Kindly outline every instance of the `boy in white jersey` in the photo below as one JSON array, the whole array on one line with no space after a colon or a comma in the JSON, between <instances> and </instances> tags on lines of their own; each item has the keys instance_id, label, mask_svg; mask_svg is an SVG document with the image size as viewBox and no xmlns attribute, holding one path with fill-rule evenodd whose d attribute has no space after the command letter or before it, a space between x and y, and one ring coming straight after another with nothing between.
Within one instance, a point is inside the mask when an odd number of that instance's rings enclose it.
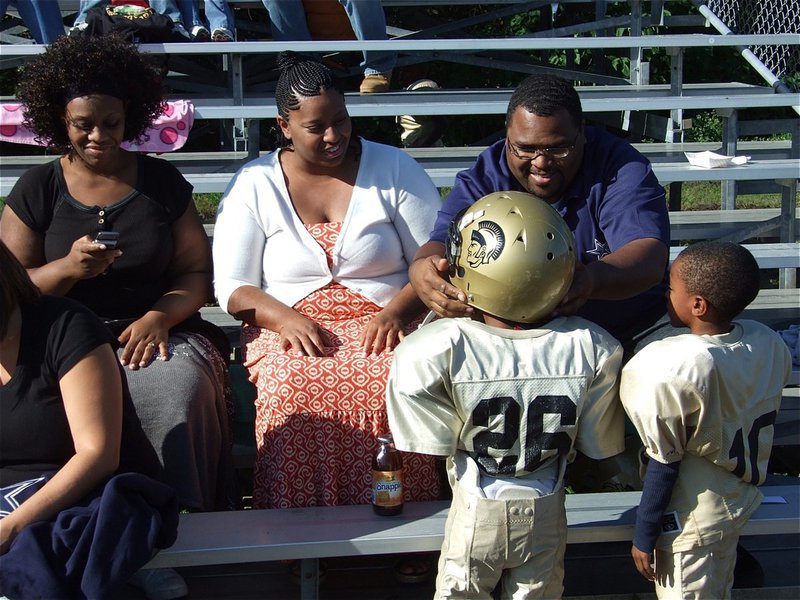
<instances>
[{"instance_id":1,"label":"boy in white jersey","mask_svg":"<svg viewBox=\"0 0 800 600\"><path fill-rule=\"evenodd\" d=\"M617 396L617 380L622 354L620 346L605 330L579 317L549 317L570 286L575 265L574 239L566 224L552 207L530 194L500 191L480 199L452 222L447 248L451 282L465 292L478 317L436 320L411 334L397 347L387 387L388 420L398 449L448 457L448 473L453 492L436 583L436 598L488 598L501 578L504 598L554 598L562 596L566 523L563 476L576 448L594 459L609 457L623 451L623 412Z\"/></svg>"},{"instance_id":2,"label":"boy in white jersey","mask_svg":"<svg viewBox=\"0 0 800 600\"><path fill-rule=\"evenodd\" d=\"M732 321L757 295L759 288L759 267L750 252L735 243L703 242L691 245L680 254L671 268L667 307L673 326L688 326L691 332L651 343L634 356L623 369L620 392L623 404L643 441L648 462L632 548L633 562L644 577L655 582L658 598L730 598L738 537L742 528L763 499L756 486L763 482L772 445L775 418L792 365L789 350L778 334L756 321Z\"/></svg>"}]
</instances>

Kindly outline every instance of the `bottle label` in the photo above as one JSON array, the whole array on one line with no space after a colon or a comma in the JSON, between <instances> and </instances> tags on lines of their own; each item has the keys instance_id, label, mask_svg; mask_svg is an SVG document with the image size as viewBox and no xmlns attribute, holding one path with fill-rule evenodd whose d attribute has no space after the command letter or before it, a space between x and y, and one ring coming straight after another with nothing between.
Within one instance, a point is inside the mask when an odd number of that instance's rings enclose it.
<instances>
[{"instance_id":1,"label":"bottle label","mask_svg":"<svg viewBox=\"0 0 800 600\"><path fill-rule=\"evenodd\" d=\"M402 505L403 501L403 493L402 470L396 471L377 471L373 470L372 503L377 506L388 508Z\"/></svg>"}]
</instances>

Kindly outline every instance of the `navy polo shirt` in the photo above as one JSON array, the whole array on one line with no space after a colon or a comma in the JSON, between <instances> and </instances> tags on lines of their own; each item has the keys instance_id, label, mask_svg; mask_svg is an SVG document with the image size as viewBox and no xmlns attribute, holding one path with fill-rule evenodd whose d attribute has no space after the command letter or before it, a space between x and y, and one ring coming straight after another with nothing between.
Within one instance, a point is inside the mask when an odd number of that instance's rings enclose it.
<instances>
[{"instance_id":1,"label":"navy polo shirt","mask_svg":"<svg viewBox=\"0 0 800 600\"><path fill-rule=\"evenodd\" d=\"M555 206L575 235L578 259L584 264L589 264L637 239L655 238L670 246L670 227L664 191L653 172L649 161L628 143L604 131L586 126L584 152L582 166L564 197ZM479 155L474 166L458 174L455 186L445 200L431 235L431 240L445 243L449 224L455 215L481 197L496 191L526 191L508 169L504 139L493 144ZM600 325L624 343L665 314L666 275L660 284L634 297L624 300L589 300L577 314Z\"/></svg>"}]
</instances>

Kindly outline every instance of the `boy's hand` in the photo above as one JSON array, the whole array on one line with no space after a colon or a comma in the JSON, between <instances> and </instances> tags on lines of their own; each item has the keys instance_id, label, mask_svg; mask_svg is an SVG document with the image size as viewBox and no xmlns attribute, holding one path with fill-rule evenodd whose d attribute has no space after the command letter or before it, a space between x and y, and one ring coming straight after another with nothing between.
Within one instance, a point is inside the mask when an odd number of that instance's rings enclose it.
<instances>
[{"instance_id":1,"label":"boy's hand","mask_svg":"<svg viewBox=\"0 0 800 600\"><path fill-rule=\"evenodd\" d=\"M640 574L646 579L653 582L655 579L655 572L653 568L653 557L651 553L647 553L640 550L635 546L632 545L631 554L635 565Z\"/></svg>"}]
</instances>

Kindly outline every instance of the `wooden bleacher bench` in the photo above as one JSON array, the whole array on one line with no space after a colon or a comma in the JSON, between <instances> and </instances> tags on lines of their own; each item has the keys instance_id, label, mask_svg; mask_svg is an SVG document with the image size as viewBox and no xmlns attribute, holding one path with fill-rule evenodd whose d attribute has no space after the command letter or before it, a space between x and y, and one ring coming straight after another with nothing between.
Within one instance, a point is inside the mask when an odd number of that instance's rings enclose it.
<instances>
[{"instance_id":1,"label":"wooden bleacher bench","mask_svg":"<svg viewBox=\"0 0 800 600\"><path fill-rule=\"evenodd\" d=\"M301 559L301 599L317 598L319 558L413 552L438 551L441 547L449 502L443 501L407 503L399 517L382 517L374 514L370 505L319 507L184 514L180 516L178 539L173 546L158 553L147 566L155 568L212 565ZM566 498L568 529L567 544L630 541L633 536L635 513L642 492L570 494ZM743 536L800 533L800 485L762 486L765 500L744 529Z\"/></svg>"}]
</instances>

